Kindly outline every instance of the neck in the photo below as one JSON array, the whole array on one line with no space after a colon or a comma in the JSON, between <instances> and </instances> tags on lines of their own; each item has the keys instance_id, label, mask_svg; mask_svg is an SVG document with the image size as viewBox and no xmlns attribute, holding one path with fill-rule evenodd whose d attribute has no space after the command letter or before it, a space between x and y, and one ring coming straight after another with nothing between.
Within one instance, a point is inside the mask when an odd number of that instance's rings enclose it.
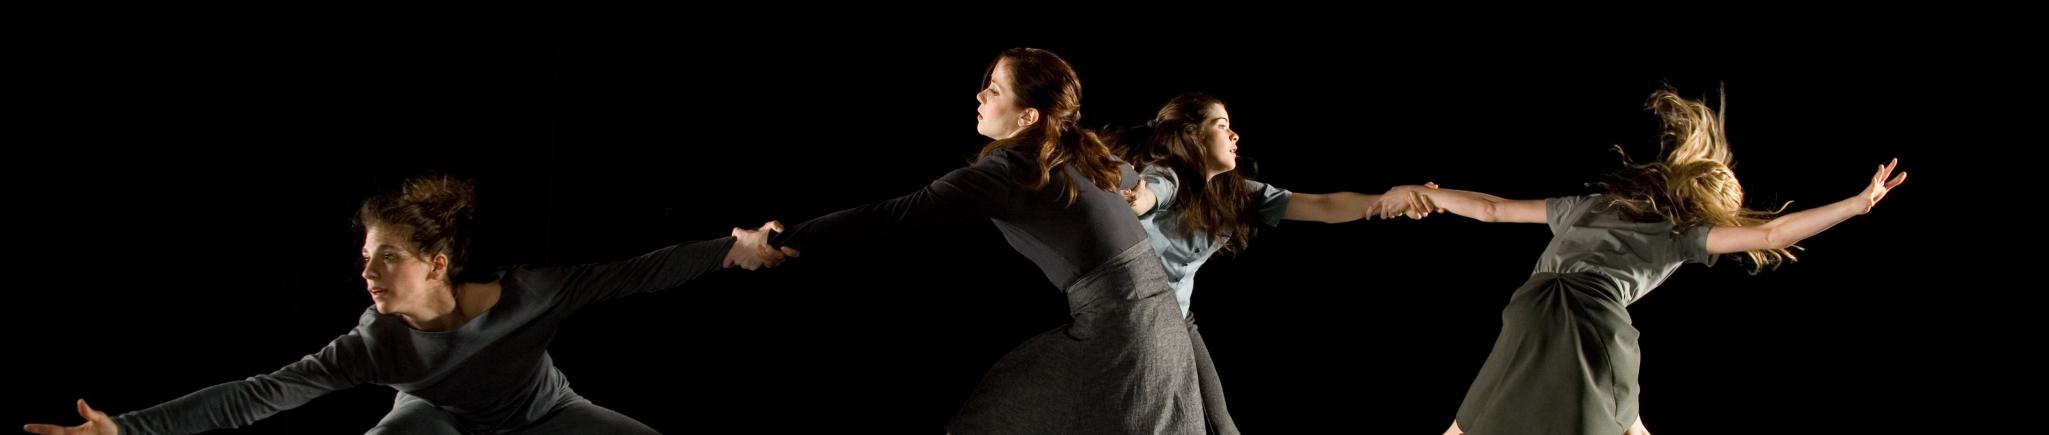
<instances>
[{"instance_id":1,"label":"neck","mask_svg":"<svg viewBox=\"0 0 2049 435\"><path fill-rule=\"evenodd\" d=\"M458 285L446 287L447 291L434 291L424 304L423 308L412 313L401 313L401 317L411 327L424 331L443 331L455 329L467 320L461 307L459 295L463 287Z\"/></svg>"},{"instance_id":2,"label":"neck","mask_svg":"<svg viewBox=\"0 0 2049 435\"><path fill-rule=\"evenodd\" d=\"M1205 181L1212 181L1216 177L1224 173L1229 172L1229 170L1223 170L1207 169L1205 172Z\"/></svg>"}]
</instances>

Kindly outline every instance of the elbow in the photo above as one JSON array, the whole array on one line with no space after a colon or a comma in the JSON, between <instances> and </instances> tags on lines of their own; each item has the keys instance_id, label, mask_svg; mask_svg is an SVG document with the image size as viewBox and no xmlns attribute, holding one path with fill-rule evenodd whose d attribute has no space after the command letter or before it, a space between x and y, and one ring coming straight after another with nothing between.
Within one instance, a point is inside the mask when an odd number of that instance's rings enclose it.
<instances>
[{"instance_id":1,"label":"elbow","mask_svg":"<svg viewBox=\"0 0 2049 435\"><path fill-rule=\"evenodd\" d=\"M1790 238L1777 235L1774 233L1768 233L1765 241L1763 245L1763 249L1772 250L1787 249L1793 246L1797 241Z\"/></svg>"},{"instance_id":2,"label":"elbow","mask_svg":"<svg viewBox=\"0 0 2049 435\"><path fill-rule=\"evenodd\" d=\"M1496 203L1490 202L1484 202L1472 217L1480 222L1495 223L1500 221Z\"/></svg>"},{"instance_id":3,"label":"elbow","mask_svg":"<svg viewBox=\"0 0 2049 435\"><path fill-rule=\"evenodd\" d=\"M1800 239L1784 233L1775 227L1765 228L1763 245L1762 249L1774 250L1781 249L1787 249L1798 243Z\"/></svg>"}]
</instances>

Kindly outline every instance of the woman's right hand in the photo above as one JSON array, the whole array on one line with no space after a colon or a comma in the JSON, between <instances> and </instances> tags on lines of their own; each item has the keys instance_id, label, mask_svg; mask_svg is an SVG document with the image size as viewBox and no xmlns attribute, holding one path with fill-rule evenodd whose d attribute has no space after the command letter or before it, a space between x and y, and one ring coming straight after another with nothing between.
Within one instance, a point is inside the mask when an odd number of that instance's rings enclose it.
<instances>
[{"instance_id":1,"label":"woman's right hand","mask_svg":"<svg viewBox=\"0 0 2049 435\"><path fill-rule=\"evenodd\" d=\"M1132 189L1122 189L1118 191L1136 215L1143 215L1156 205L1157 198L1144 179L1140 179Z\"/></svg>"},{"instance_id":2,"label":"woman's right hand","mask_svg":"<svg viewBox=\"0 0 2049 435\"><path fill-rule=\"evenodd\" d=\"M783 227L778 221L769 221L759 228L751 230L740 228L734 228L731 234L736 240L729 250L723 263L724 267L739 267L749 270L775 267L790 257L796 256L796 250L785 247L780 249L769 244L768 238L772 233L783 231Z\"/></svg>"},{"instance_id":3,"label":"woman's right hand","mask_svg":"<svg viewBox=\"0 0 2049 435\"><path fill-rule=\"evenodd\" d=\"M1435 183L1427 183L1423 185L1404 185L1391 188L1388 192L1381 195L1380 203L1375 207L1380 218L1385 219L1392 219L1396 217L1407 217L1411 219L1421 219L1432 213L1440 211L1422 191L1436 188Z\"/></svg>"},{"instance_id":4,"label":"woman's right hand","mask_svg":"<svg viewBox=\"0 0 2049 435\"><path fill-rule=\"evenodd\" d=\"M23 429L27 432L50 435L118 435L119 429L107 414L90 408L82 398L77 403L78 413L88 421L78 426L67 427L45 424L26 424Z\"/></svg>"},{"instance_id":5,"label":"woman's right hand","mask_svg":"<svg viewBox=\"0 0 2049 435\"><path fill-rule=\"evenodd\" d=\"M1859 215L1869 213L1874 206L1892 189L1897 187L1905 181L1907 173L1901 170L1895 177L1892 173L1897 166L1899 160L1895 158L1888 164L1879 166L1878 170L1870 180L1870 185L1858 196L1861 208L1857 211Z\"/></svg>"}]
</instances>

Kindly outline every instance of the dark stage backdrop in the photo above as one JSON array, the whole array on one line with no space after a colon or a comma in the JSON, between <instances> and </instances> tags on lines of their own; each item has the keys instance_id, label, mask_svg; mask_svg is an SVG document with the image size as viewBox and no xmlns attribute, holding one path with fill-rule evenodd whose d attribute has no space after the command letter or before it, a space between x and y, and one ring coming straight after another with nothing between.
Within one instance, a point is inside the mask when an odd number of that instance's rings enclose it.
<instances>
[{"instance_id":1,"label":"dark stage backdrop","mask_svg":"<svg viewBox=\"0 0 2049 435\"><path fill-rule=\"evenodd\" d=\"M81 397L112 413L144 408L214 384L271 372L345 334L368 303L355 261L361 241L348 222L359 201L414 174L445 173L476 179L481 193L486 254L506 263L560 264L612 260L778 218L789 223L910 192L968 161L984 142L969 122L983 67L1004 47L1051 48L1075 65L1085 82L1084 125L1138 124L1175 93L1204 90L1226 100L1260 179L1300 192L1366 191L1426 181L1518 199L1573 195L1619 164L1612 145L1652 159L1657 125L1643 101L1664 82L1695 98L1727 88L1729 136L1752 207L1815 207L1858 193L1876 166L1895 156L1913 177L1874 211L1808 241L1800 262L1755 277L1732 258L1713 268L1688 266L1630 310L1643 334L1642 414L1656 433L1868 432L1997 422L1979 388L2019 379L1997 363L2020 319L1983 313L2001 297L1963 281L1997 257L1958 240L2005 240L2006 216L1952 193L1979 191L1999 147L2039 146L1990 139L2017 116L1985 105L2015 85L2007 39L1995 28L1937 38L1885 29L1664 32L1650 24L1392 29L1388 20L1260 23L1257 30L1204 23L1078 22L1040 33L958 19L949 23L746 19L733 29L704 28L696 19L433 25L432 32L370 25L202 22L141 28L89 20L32 48L39 79L28 125L48 135L11 144L8 329L7 423L76 422L70 401ZM591 306L568 323L550 351L579 394L666 432L937 433L986 368L1018 342L1064 321L1064 298L984 220L916 229L873 247L807 257L770 272L721 271L687 287ZM1542 225L1486 224L1448 215L1422 221L1288 222L1263 233L1244 254L1214 259L1201 273L1194 304L1241 428L1250 433L1436 433L1446 427L1499 329L1499 309L1528 274L1549 235ZM369 385L332 394L233 433L355 433L371 427L390 406L393 389Z\"/></svg>"}]
</instances>

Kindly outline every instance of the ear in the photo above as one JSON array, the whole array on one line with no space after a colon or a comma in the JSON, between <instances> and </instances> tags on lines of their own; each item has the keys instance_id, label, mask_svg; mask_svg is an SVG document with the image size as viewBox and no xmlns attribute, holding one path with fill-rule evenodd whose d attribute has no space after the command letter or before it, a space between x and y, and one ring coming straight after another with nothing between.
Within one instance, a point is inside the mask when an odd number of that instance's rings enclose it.
<instances>
[{"instance_id":1,"label":"ear","mask_svg":"<svg viewBox=\"0 0 2049 435\"><path fill-rule=\"evenodd\" d=\"M1020 127L1029 126L1038 123L1040 116L1039 111L1035 108L1027 108L1020 116Z\"/></svg>"},{"instance_id":2,"label":"ear","mask_svg":"<svg viewBox=\"0 0 2049 435\"><path fill-rule=\"evenodd\" d=\"M453 279L447 275L448 269L449 257L445 254L436 254L431 260L432 267L429 272L429 279L436 278Z\"/></svg>"}]
</instances>

